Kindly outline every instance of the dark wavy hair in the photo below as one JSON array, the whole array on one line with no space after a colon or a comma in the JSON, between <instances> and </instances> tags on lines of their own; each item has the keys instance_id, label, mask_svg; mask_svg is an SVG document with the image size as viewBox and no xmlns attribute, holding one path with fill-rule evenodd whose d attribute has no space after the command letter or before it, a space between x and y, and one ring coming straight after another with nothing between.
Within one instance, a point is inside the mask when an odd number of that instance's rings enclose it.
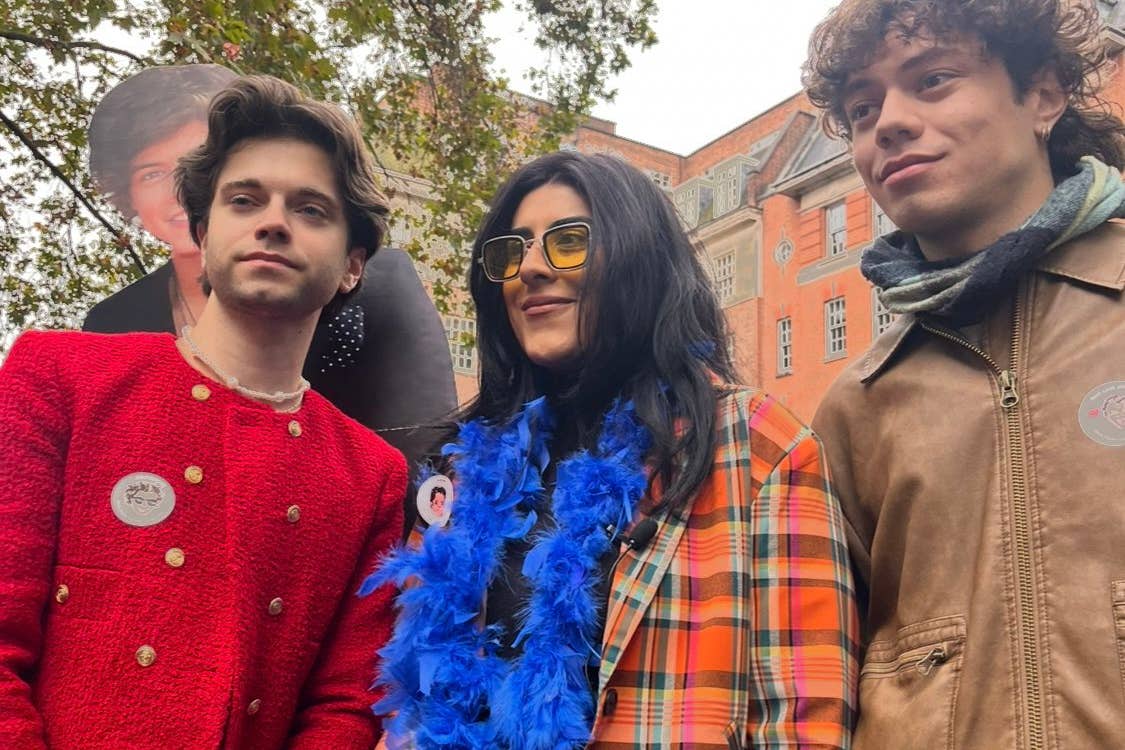
<instances>
[{"instance_id":1,"label":"dark wavy hair","mask_svg":"<svg viewBox=\"0 0 1125 750\"><path fill-rule=\"evenodd\" d=\"M168 137L191 122L205 122L211 98L237 77L233 71L213 63L147 68L118 84L103 97L94 112L88 130L90 171L95 183L109 201L128 219L135 214L129 192L131 163L138 153L153 144Z\"/></svg>"},{"instance_id":2,"label":"dark wavy hair","mask_svg":"<svg viewBox=\"0 0 1125 750\"><path fill-rule=\"evenodd\" d=\"M725 319L695 247L690 242L669 200L642 172L611 156L560 152L538 158L519 169L498 192L474 242L469 285L476 308L480 364L478 396L458 416L501 424L517 413L525 402L545 393L552 399L562 422L569 422L582 447L594 440L603 413L617 396L634 400L638 416L653 434L652 458L665 492L655 510L679 511L711 471L714 456L717 392L712 378L731 383L736 379L728 352ZM533 364L521 348L511 328L500 285L487 279L478 261L484 240L510 231L514 215L526 194L546 184L564 184L577 192L591 209L592 247L579 308L580 364L576 372L561 380Z\"/></svg>"},{"instance_id":3,"label":"dark wavy hair","mask_svg":"<svg viewBox=\"0 0 1125 750\"><path fill-rule=\"evenodd\" d=\"M259 138L292 138L318 146L328 154L337 178L348 229L348 247L364 247L367 260L379 249L387 232L388 200L377 186L373 162L356 123L336 106L312 99L291 84L271 76L242 76L214 97L209 110L207 138L201 146L181 158L175 176L179 199L186 212L193 241L200 244L200 230L207 222L219 175L229 154L244 140ZM361 288L358 283L350 292L338 294L329 307L331 313Z\"/></svg>"},{"instance_id":4,"label":"dark wavy hair","mask_svg":"<svg viewBox=\"0 0 1125 750\"><path fill-rule=\"evenodd\" d=\"M1080 157L1090 154L1120 169L1125 165L1125 124L1099 95L1107 65L1101 33L1103 25L1093 0L843 0L813 32L802 80L813 103L828 112L824 125L830 133L850 138L851 134L843 104L843 91L850 75L873 62L888 34L900 34L903 38L930 37L941 39L956 37L980 38L986 52L1003 62L1020 97L1029 89L1035 75L1047 68L1054 71L1067 98L1067 107L1047 141L1051 168L1056 179L1073 174Z\"/></svg>"}]
</instances>

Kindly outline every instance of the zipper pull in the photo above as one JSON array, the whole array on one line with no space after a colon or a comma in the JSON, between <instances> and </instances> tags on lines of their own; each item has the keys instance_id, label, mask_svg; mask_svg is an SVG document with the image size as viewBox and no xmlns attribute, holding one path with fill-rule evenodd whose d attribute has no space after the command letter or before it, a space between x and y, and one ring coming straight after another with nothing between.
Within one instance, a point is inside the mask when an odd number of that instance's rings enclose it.
<instances>
[{"instance_id":1,"label":"zipper pull","mask_svg":"<svg viewBox=\"0 0 1125 750\"><path fill-rule=\"evenodd\" d=\"M915 667L922 675L927 676L932 672L934 668L942 664L947 660L948 656L944 647L939 646L932 649L924 656L916 662Z\"/></svg>"},{"instance_id":2,"label":"zipper pull","mask_svg":"<svg viewBox=\"0 0 1125 750\"><path fill-rule=\"evenodd\" d=\"M1017 379L1015 374L1012 370L1008 369L1000 372L999 377L999 381L1001 388L1001 406L1006 409L1011 408L1018 404L1020 399L1017 390Z\"/></svg>"}]
</instances>

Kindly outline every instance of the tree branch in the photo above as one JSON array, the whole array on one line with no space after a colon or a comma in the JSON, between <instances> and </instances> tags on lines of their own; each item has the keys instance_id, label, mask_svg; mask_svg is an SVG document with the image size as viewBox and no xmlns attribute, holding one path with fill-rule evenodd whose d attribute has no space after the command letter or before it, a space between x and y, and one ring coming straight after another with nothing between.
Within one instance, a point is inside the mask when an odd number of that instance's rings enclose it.
<instances>
[{"instance_id":1,"label":"tree branch","mask_svg":"<svg viewBox=\"0 0 1125 750\"><path fill-rule=\"evenodd\" d=\"M110 53L126 57L144 65L152 64L150 60L126 50L102 44L98 42L82 40L67 41L37 37L26 33L4 29L0 31L0 38L8 39L38 46L49 49L60 47L68 50L77 49L91 49Z\"/></svg>"},{"instance_id":2,"label":"tree branch","mask_svg":"<svg viewBox=\"0 0 1125 750\"><path fill-rule=\"evenodd\" d=\"M134 250L127 237L109 222L86 197L82 191L43 153L17 124L0 111L0 121L32 154L39 162L46 166L51 173L63 183L86 208L94 218L110 232L119 246L125 249L142 275L148 274L146 268Z\"/></svg>"}]
</instances>

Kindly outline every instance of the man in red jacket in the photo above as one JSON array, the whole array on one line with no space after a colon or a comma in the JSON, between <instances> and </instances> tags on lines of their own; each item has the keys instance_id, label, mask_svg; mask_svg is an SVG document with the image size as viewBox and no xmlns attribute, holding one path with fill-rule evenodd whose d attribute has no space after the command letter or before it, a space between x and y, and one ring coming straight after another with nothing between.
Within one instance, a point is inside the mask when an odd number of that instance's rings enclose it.
<instances>
[{"instance_id":1,"label":"man in red jacket","mask_svg":"<svg viewBox=\"0 0 1125 750\"><path fill-rule=\"evenodd\" d=\"M202 248L210 298L194 329L185 328L178 339L166 334L27 333L17 341L0 373L0 748L370 748L379 731L370 711L374 650L390 632L389 594L357 599L357 585L400 533L406 467L400 454L318 395L301 378L301 369L320 310L357 289L366 259L383 241L387 209L357 129L338 109L312 100L277 79L252 77L235 80L211 105L207 142L181 162L176 178L193 237Z\"/></svg>"}]
</instances>

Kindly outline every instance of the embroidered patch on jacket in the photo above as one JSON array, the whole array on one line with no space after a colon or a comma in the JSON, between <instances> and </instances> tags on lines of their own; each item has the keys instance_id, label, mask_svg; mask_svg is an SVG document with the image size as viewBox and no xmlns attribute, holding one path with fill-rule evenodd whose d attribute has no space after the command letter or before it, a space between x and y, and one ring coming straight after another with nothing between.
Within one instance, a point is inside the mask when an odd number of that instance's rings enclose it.
<instances>
[{"instance_id":1,"label":"embroidered patch on jacket","mask_svg":"<svg viewBox=\"0 0 1125 750\"><path fill-rule=\"evenodd\" d=\"M1110 447L1125 447L1125 381L1113 381L1097 386L1088 393L1082 401L1078 411L1078 419L1081 427L1088 437L1098 443Z\"/></svg>"},{"instance_id":2,"label":"embroidered patch on jacket","mask_svg":"<svg viewBox=\"0 0 1125 750\"><path fill-rule=\"evenodd\" d=\"M175 493L169 482L157 475L145 472L135 472L122 477L114 486L111 492L111 506L117 518L130 526L145 527L157 524L165 520L173 511L175 504Z\"/></svg>"}]
</instances>

